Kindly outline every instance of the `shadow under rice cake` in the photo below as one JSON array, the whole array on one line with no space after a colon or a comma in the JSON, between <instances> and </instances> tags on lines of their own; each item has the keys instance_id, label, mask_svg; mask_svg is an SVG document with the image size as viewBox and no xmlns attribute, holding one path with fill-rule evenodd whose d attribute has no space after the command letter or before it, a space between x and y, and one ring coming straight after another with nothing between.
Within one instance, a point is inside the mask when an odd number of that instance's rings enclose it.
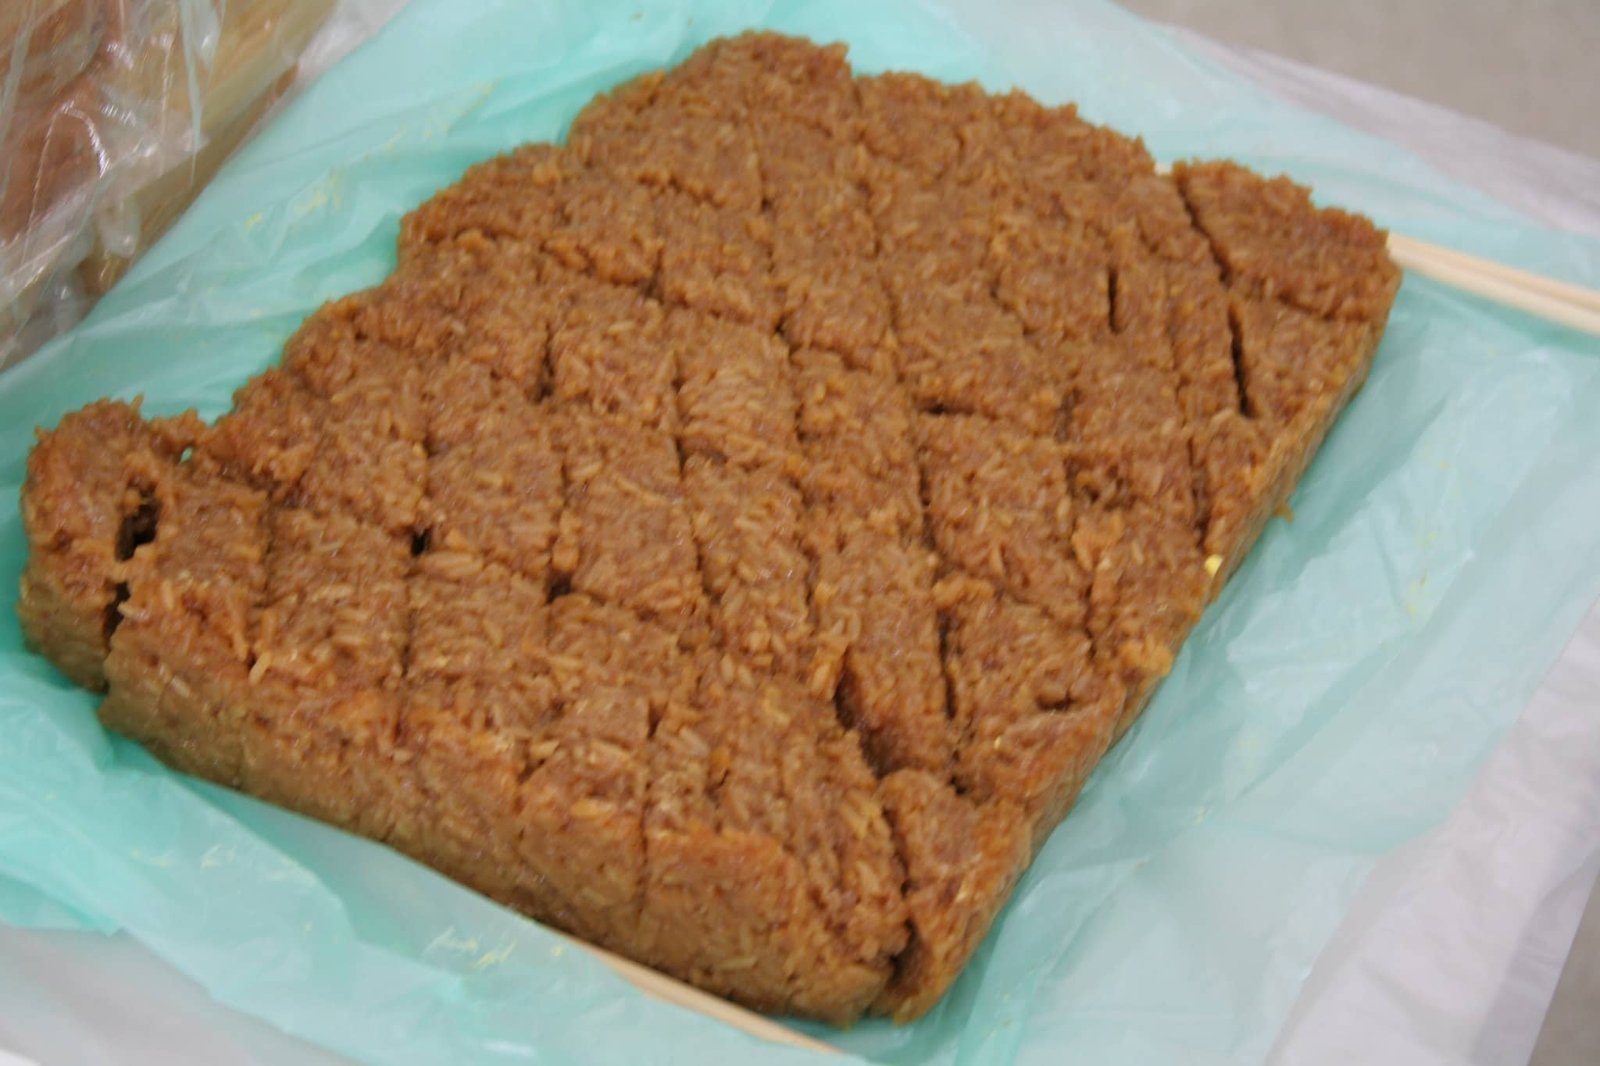
<instances>
[{"instance_id":1,"label":"shadow under rice cake","mask_svg":"<svg viewBox=\"0 0 1600 1066\"><path fill-rule=\"evenodd\" d=\"M31 452L22 506L31 549L18 605L28 638L78 684L105 693L101 718L171 765L381 840L523 912L748 1006L847 1022L869 1011L913 1020L947 990L1099 758L1138 714L1196 620L1286 497L1372 360L1399 278L1373 225L1226 162L1157 168L1140 143L1033 100L899 74L854 78L841 50L768 34L709 43L674 70L634 80L583 109L565 146L533 144L480 164L404 219L393 276L316 311L214 425L103 400L65 417Z\"/></svg>"}]
</instances>

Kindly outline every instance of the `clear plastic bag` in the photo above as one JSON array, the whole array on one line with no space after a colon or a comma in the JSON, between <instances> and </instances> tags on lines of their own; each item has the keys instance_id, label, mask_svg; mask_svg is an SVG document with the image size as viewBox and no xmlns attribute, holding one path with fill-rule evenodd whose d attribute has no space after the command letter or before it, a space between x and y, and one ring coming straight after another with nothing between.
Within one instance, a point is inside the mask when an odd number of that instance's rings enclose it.
<instances>
[{"instance_id":1,"label":"clear plastic bag","mask_svg":"<svg viewBox=\"0 0 1600 1066\"><path fill-rule=\"evenodd\" d=\"M1600 588L1600 344L1409 278L1372 375L1300 486L1293 523L1276 523L1196 632L1144 718L1103 764L949 998L916 1025L810 1031L855 1054L884 1062L1251 1062L1267 1056L1309 972L1379 860L1450 813ZM1056 4L721 0L626 4L417 1L376 39L328 72L220 173L190 211L73 333L0 378L0 600L12 597L25 548L14 506L30 429L102 394L145 394L150 411L224 411L237 384L274 360L287 334L320 300L376 282L391 268L399 215L483 157L523 141L555 137L594 92L679 57L708 37L757 24L848 43L860 69L902 67L1083 102L1087 116L1145 136L1158 157L1229 156L1311 182L1321 199L1361 209L1413 235L1596 285L1600 245L1542 228L1396 148L1269 97L1178 40L1096 0ZM95 723L92 700L23 648L12 613L0 609L0 875L99 925L122 927L227 1003L368 1063L812 1061L643 998L600 966L521 919L375 845L172 774ZM38 912L12 892L13 921Z\"/></svg>"},{"instance_id":2,"label":"clear plastic bag","mask_svg":"<svg viewBox=\"0 0 1600 1066\"><path fill-rule=\"evenodd\" d=\"M334 0L8 0L0 14L0 304L0 369L14 362L73 322L124 273L129 263L170 225L204 183L293 80L301 51L330 13Z\"/></svg>"}]
</instances>

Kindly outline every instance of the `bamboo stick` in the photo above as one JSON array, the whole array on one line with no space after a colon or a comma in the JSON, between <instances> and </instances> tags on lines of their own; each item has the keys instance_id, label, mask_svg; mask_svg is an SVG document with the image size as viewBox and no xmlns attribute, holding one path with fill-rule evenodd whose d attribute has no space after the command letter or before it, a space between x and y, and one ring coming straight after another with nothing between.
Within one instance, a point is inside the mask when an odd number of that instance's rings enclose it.
<instances>
[{"instance_id":1,"label":"bamboo stick","mask_svg":"<svg viewBox=\"0 0 1600 1066\"><path fill-rule=\"evenodd\" d=\"M1432 279L1503 305L1594 335L1600 335L1600 292L1553 279L1392 232L1388 239L1389 253L1396 263L1409 272Z\"/></svg>"},{"instance_id":2,"label":"bamboo stick","mask_svg":"<svg viewBox=\"0 0 1600 1066\"><path fill-rule=\"evenodd\" d=\"M555 933L569 944L592 955L643 993L661 1001L689 1010L770 1042L833 1055L840 1054L837 1048L807 1036L778 1022L686 984L650 968L561 933Z\"/></svg>"}]
</instances>

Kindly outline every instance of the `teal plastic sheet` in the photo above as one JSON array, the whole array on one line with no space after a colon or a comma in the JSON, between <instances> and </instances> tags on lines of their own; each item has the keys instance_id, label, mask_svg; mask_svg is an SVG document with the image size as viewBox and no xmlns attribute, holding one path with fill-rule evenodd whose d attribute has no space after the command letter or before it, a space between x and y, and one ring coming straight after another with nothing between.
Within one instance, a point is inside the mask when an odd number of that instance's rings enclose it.
<instances>
[{"instance_id":1,"label":"teal plastic sheet","mask_svg":"<svg viewBox=\"0 0 1600 1066\"><path fill-rule=\"evenodd\" d=\"M1081 103L1087 116L1144 135L1158 157L1228 156L1313 183L1321 200L1357 208L1402 231L1593 285L1600 283L1600 246L1538 229L1392 147L1271 99L1113 6L1095 2L925 5L911 2L417 3L308 90L225 170L185 217L76 331L0 378L0 914L16 924L126 930L225 1002L358 1060L375 1063L823 1061L808 1052L776 1048L637 994L601 966L536 926L380 847L167 771L96 724L93 700L23 648L12 605L25 550L16 504L33 427L100 396L145 396L148 411L221 413L237 385L274 360L287 334L323 299L374 283L390 271L399 217L474 161L524 141L559 137L583 101L627 76L676 60L707 38L758 24L849 43L859 69L908 68ZM1341 420L1295 496L1293 523L1277 522L1195 633L1140 724L1104 762L945 1003L915 1025L806 1030L862 1058L893 1063L1248 1062L1264 1058L1305 977L1375 860L1448 814L1600 588L1600 344L1408 278L1368 385Z\"/></svg>"}]
</instances>

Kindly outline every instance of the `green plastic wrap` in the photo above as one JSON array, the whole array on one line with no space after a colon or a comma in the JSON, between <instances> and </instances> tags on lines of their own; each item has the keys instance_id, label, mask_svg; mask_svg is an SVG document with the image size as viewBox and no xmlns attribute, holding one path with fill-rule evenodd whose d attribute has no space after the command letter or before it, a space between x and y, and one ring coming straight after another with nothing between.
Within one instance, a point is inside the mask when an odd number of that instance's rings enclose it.
<instances>
[{"instance_id":1,"label":"green plastic wrap","mask_svg":"<svg viewBox=\"0 0 1600 1066\"><path fill-rule=\"evenodd\" d=\"M912 2L459 3L418 0L374 40L328 73L227 167L186 216L74 332L0 378L0 916L16 924L125 929L223 1001L358 1060L376 1063L823 1061L648 1000L547 932L378 846L171 773L97 725L93 700L23 648L12 605L25 550L16 504L33 427L100 396L145 396L147 411L221 413L242 380L274 361L285 337L323 299L375 283L391 269L399 216L477 160L523 141L554 138L595 91L678 58L713 35L759 24L850 44L858 69L906 68L1079 102L1089 117L1144 136L1157 157L1228 156L1313 183L1320 200L1353 207L1405 232L1594 285L1600 275L1596 242L1540 230L1392 147L1275 101L1105 3L924 5ZM1194 634L1140 724L1105 761L950 996L918 1024L806 1030L864 1058L890 1062L1250 1062L1265 1056L1306 975L1374 861L1448 813L1600 588L1600 344L1408 278L1368 384L1339 423L1294 498L1294 522L1277 522Z\"/></svg>"}]
</instances>

